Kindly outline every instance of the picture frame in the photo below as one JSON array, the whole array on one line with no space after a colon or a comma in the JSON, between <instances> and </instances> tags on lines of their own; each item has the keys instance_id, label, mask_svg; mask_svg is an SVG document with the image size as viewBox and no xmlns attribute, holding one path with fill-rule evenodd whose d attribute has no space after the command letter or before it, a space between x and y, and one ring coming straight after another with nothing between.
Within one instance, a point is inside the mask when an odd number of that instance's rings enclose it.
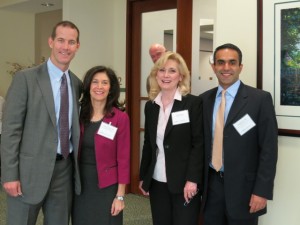
<instances>
[{"instance_id":1,"label":"picture frame","mask_svg":"<svg viewBox=\"0 0 300 225\"><path fill-rule=\"evenodd\" d=\"M300 137L300 1L276 0L271 0L265 1L261 0L257 0L257 13L258 17L257 24L257 87L271 93L273 99L278 125L278 135Z\"/></svg>"}]
</instances>

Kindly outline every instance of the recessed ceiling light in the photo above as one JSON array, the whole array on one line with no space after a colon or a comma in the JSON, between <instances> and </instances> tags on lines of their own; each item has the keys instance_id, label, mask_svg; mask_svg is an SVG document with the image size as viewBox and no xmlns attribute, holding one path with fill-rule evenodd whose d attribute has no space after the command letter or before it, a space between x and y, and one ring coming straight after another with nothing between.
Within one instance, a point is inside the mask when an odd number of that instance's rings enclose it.
<instances>
[{"instance_id":1,"label":"recessed ceiling light","mask_svg":"<svg viewBox=\"0 0 300 225\"><path fill-rule=\"evenodd\" d=\"M55 5L53 3L49 3L45 2L46 3L42 3L41 5L47 7L51 7Z\"/></svg>"}]
</instances>

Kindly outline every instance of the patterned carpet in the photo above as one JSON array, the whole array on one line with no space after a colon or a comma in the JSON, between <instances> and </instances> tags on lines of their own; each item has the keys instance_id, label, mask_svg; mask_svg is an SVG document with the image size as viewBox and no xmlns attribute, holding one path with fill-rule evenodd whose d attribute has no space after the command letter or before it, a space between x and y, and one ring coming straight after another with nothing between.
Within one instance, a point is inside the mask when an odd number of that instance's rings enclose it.
<instances>
[{"instance_id":1,"label":"patterned carpet","mask_svg":"<svg viewBox=\"0 0 300 225\"><path fill-rule=\"evenodd\" d=\"M125 198L125 202L126 206L124 210L124 225L152 225L151 215L150 210L149 199L146 198L141 196L131 194L127 194ZM5 225L6 215L6 199L5 194L1 188L0 186L0 225ZM36 225L42 225L42 212L39 217L38 222Z\"/></svg>"}]
</instances>

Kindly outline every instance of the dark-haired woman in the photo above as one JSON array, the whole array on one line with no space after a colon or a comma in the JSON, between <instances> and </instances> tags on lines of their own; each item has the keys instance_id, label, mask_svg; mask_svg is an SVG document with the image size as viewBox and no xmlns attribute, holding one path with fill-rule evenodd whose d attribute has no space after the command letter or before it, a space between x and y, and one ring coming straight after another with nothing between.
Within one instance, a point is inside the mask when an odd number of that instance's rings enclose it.
<instances>
[{"instance_id":1,"label":"dark-haired woman","mask_svg":"<svg viewBox=\"0 0 300 225\"><path fill-rule=\"evenodd\" d=\"M119 225L123 224L123 215L125 188L130 180L130 132L128 115L122 111L118 100L120 93L119 83L117 77L112 69L102 66L96 66L87 71L83 81L84 91L81 103L80 122L81 130L79 156L79 165L81 177L81 195L75 196L72 218L73 225L91 225L95 224L100 225Z\"/></svg>"}]
</instances>

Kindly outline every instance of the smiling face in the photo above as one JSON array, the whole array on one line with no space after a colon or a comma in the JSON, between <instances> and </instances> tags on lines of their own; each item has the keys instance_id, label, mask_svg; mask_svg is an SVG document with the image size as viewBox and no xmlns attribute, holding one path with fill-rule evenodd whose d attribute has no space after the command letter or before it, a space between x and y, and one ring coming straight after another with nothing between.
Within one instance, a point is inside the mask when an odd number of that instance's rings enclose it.
<instances>
[{"instance_id":1,"label":"smiling face","mask_svg":"<svg viewBox=\"0 0 300 225\"><path fill-rule=\"evenodd\" d=\"M54 65L55 65L63 71L67 70L71 61L74 57L80 45L77 41L78 34L77 30L69 27L59 26L56 29L56 36L53 40L51 37L48 39L48 43L51 49L52 49L51 53L50 58Z\"/></svg>"},{"instance_id":2,"label":"smiling face","mask_svg":"<svg viewBox=\"0 0 300 225\"><path fill-rule=\"evenodd\" d=\"M239 75L243 67L243 66L239 61L239 57L237 51L236 51L232 49L221 49L216 52L215 62L212 66L213 69L218 79L220 86L221 86L225 89L226 89L236 82L239 79Z\"/></svg>"},{"instance_id":3,"label":"smiling face","mask_svg":"<svg viewBox=\"0 0 300 225\"><path fill-rule=\"evenodd\" d=\"M110 81L106 73L104 72L99 72L95 74L92 80L90 87L90 95L92 103L95 102L106 102L110 90L111 84L110 86Z\"/></svg>"},{"instance_id":4,"label":"smiling face","mask_svg":"<svg viewBox=\"0 0 300 225\"><path fill-rule=\"evenodd\" d=\"M164 66L160 68L157 72L156 79L158 84L162 91L173 91L177 89L178 85L178 83L182 80L182 76L179 71L178 64L175 60L174 60L168 59L170 60L167 60Z\"/></svg>"}]
</instances>

